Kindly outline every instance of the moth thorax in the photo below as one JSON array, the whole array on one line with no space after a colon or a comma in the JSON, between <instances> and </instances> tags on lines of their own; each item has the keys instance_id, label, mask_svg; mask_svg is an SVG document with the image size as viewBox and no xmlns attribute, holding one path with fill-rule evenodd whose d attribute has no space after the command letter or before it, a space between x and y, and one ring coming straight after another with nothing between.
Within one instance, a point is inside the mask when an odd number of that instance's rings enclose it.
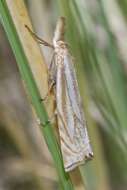
<instances>
[{"instance_id":1,"label":"moth thorax","mask_svg":"<svg viewBox=\"0 0 127 190\"><path fill-rule=\"evenodd\" d=\"M67 46L65 42L60 40L58 41L53 40L53 44L55 48L59 47L57 48L63 48L63 49L67 47L65 46Z\"/></svg>"}]
</instances>

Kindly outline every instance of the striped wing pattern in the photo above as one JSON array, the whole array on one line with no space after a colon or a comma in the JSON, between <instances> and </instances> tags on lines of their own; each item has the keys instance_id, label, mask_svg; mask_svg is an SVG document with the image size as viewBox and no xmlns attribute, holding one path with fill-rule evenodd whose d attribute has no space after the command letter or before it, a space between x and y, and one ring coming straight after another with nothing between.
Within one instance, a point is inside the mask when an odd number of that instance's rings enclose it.
<instances>
[{"instance_id":1,"label":"striped wing pattern","mask_svg":"<svg viewBox=\"0 0 127 190\"><path fill-rule=\"evenodd\" d=\"M78 84L76 78L76 74L74 69L74 65L72 61L70 54L69 56L67 49L62 55L62 57L60 53L56 54L57 69L56 76L56 96L57 112L57 116L59 131L61 147L62 154L63 156L64 166L66 171L69 171L73 169L84 162L84 161L89 159L91 158L93 154L89 143L89 140L87 132L83 109L81 102L81 100L78 88Z\"/></svg>"}]
</instances>

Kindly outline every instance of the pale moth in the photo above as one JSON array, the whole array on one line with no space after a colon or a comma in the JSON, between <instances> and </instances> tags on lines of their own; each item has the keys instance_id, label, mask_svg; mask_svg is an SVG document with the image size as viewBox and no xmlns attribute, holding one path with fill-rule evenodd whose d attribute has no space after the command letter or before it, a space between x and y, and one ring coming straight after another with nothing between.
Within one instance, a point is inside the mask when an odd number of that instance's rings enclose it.
<instances>
[{"instance_id":1,"label":"pale moth","mask_svg":"<svg viewBox=\"0 0 127 190\"><path fill-rule=\"evenodd\" d=\"M69 53L67 45L64 40L65 18L61 16L57 23L52 45L46 42L37 36L27 27L28 29L39 43L43 44L50 47L54 49L53 57L49 68L50 78L50 91L52 86L54 88L56 99L56 114L58 125L60 142L64 165L65 171L68 172L74 169L78 166L82 164L87 160L92 159L93 155L86 127L86 123L83 110L82 104L75 72L74 65L71 55Z\"/></svg>"}]
</instances>

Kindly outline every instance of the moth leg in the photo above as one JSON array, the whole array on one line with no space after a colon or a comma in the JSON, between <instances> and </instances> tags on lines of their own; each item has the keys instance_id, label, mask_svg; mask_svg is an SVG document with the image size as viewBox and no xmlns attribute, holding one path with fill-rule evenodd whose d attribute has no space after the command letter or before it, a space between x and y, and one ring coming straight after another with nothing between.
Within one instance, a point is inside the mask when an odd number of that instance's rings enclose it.
<instances>
[{"instance_id":1,"label":"moth leg","mask_svg":"<svg viewBox=\"0 0 127 190\"><path fill-rule=\"evenodd\" d=\"M56 109L54 113L50 118L51 119L49 119L44 123L41 122L39 118L36 119L38 120L36 120L38 125L43 125L44 127L48 124L50 124L54 123L54 118L55 118L57 114Z\"/></svg>"},{"instance_id":2,"label":"moth leg","mask_svg":"<svg viewBox=\"0 0 127 190\"><path fill-rule=\"evenodd\" d=\"M55 110L54 114L50 117L49 121L50 123L54 123L54 119L55 119L57 114L57 110Z\"/></svg>"},{"instance_id":3,"label":"moth leg","mask_svg":"<svg viewBox=\"0 0 127 190\"><path fill-rule=\"evenodd\" d=\"M50 93L53 89L53 88L56 84L56 73L54 65L55 67L55 55L57 54L53 53L52 57L51 62L48 69L48 79L49 77L48 82L48 87L49 85L48 92L47 91L46 96L42 99L40 100L42 101L46 100Z\"/></svg>"},{"instance_id":4,"label":"moth leg","mask_svg":"<svg viewBox=\"0 0 127 190\"><path fill-rule=\"evenodd\" d=\"M49 92L47 92L45 97L41 99L41 101L45 101L48 97L50 93L53 89L53 88L55 85L56 84L55 81L52 81L49 86L48 91Z\"/></svg>"},{"instance_id":5,"label":"moth leg","mask_svg":"<svg viewBox=\"0 0 127 190\"><path fill-rule=\"evenodd\" d=\"M49 121L51 120L48 120L44 123L43 123L38 119L37 118L37 123L38 125L42 125L44 127L52 122Z\"/></svg>"},{"instance_id":6,"label":"moth leg","mask_svg":"<svg viewBox=\"0 0 127 190\"><path fill-rule=\"evenodd\" d=\"M53 45L40 38L40 37L35 34L37 33L34 33L26 24L25 26L35 40L39 43L45 45L43 46L47 46L51 48L54 48Z\"/></svg>"},{"instance_id":7,"label":"moth leg","mask_svg":"<svg viewBox=\"0 0 127 190\"><path fill-rule=\"evenodd\" d=\"M36 121L38 125L43 125L44 126L50 123L50 121L48 120L44 123L41 122L39 118L37 118Z\"/></svg>"}]
</instances>

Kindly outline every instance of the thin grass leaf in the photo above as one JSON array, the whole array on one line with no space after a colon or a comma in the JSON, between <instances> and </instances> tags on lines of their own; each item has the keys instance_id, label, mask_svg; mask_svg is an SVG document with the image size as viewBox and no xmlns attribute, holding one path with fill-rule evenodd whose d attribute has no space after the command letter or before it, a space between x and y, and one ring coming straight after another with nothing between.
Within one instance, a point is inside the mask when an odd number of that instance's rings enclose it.
<instances>
[{"instance_id":1,"label":"thin grass leaf","mask_svg":"<svg viewBox=\"0 0 127 190\"><path fill-rule=\"evenodd\" d=\"M31 98L32 103L40 120L41 124L41 128L43 132L45 140L51 153L54 160L55 165L58 172L59 177L61 186L61 189L66 190L73 190L73 186L71 182L68 174L64 172L63 164L60 149L59 147L51 125L47 123L48 119L48 117L45 109L43 105L40 101L41 97L31 71L24 51L23 50L21 42L18 37L17 32L12 19L13 19L10 15L6 2L1 0L0 3L0 18L5 30L7 35L16 59L22 78L24 81L26 85L29 95ZM45 125L42 124L45 123Z\"/></svg>"}]
</instances>

